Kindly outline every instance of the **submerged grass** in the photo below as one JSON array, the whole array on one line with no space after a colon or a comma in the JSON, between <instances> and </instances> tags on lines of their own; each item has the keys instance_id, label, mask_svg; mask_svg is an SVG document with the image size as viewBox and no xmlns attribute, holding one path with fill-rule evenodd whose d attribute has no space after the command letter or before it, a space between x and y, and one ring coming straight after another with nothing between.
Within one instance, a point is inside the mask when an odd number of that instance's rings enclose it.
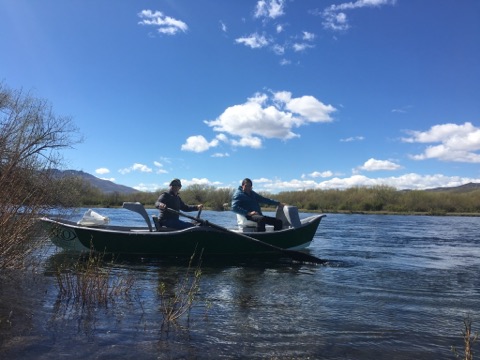
<instances>
[{"instance_id":1,"label":"submerged grass","mask_svg":"<svg viewBox=\"0 0 480 360\"><path fill-rule=\"evenodd\" d=\"M467 317L464 321L464 329L462 332L463 337L464 345L463 355L458 353L456 347L452 346L452 351L457 359L470 360L474 359L473 354L474 356L473 348L474 344L478 341L478 336L479 338L478 332L472 333L471 327L472 325L472 321L470 317Z\"/></svg>"},{"instance_id":2,"label":"submerged grass","mask_svg":"<svg viewBox=\"0 0 480 360\"><path fill-rule=\"evenodd\" d=\"M179 279L177 283L172 286L167 286L166 282L161 282L158 287L158 292L160 296L161 304L161 310L163 317L163 321L162 326L167 326L171 324L176 325L180 319L186 315L189 318L190 313L197 295L200 289L200 281L202 273L201 268L201 260L202 254L196 259L195 252L190 258L187 270ZM197 263L194 265L195 258Z\"/></svg>"},{"instance_id":3,"label":"submerged grass","mask_svg":"<svg viewBox=\"0 0 480 360\"><path fill-rule=\"evenodd\" d=\"M134 284L133 277L129 276L120 278L113 276L111 268L105 267L104 254L91 251L86 259L80 258L71 267L61 263L55 274L56 280L58 287L60 300L71 300L83 306L94 305L108 305L109 301L113 301L118 296L128 296Z\"/></svg>"}]
</instances>

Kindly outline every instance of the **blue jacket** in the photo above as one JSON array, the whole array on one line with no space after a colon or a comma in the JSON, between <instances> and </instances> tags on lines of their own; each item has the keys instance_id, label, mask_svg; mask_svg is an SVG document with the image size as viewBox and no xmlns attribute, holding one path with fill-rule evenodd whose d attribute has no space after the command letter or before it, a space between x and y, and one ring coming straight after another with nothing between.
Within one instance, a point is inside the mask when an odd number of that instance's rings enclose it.
<instances>
[{"instance_id":1,"label":"blue jacket","mask_svg":"<svg viewBox=\"0 0 480 360\"><path fill-rule=\"evenodd\" d=\"M235 191L232 200L231 207L233 212L246 216L248 212L254 211L259 212L257 213L262 214L260 204L275 205L279 205L280 202L264 197L253 191L251 191L250 195L244 192L241 186Z\"/></svg>"}]
</instances>

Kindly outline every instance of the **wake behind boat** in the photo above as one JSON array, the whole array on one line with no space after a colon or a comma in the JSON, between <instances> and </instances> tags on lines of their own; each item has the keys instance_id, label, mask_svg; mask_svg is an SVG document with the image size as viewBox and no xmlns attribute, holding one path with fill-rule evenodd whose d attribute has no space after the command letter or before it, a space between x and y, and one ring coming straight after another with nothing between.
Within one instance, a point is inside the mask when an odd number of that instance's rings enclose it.
<instances>
[{"instance_id":1,"label":"wake behind boat","mask_svg":"<svg viewBox=\"0 0 480 360\"><path fill-rule=\"evenodd\" d=\"M312 216L301 220L290 214L277 210L277 217L281 218L284 223L284 228L277 231L255 232L246 224L242 224L236 229L226 229L199 218L193 218L180 212L179 214L196 220L199 224L194 227L182 230L178 230L157 226L153 226L143 206L139 203L125 203L123 207L136 212L142 215L147 223L147 227L134 227L110 225L96 214L96 223L89 218L84 226L80 220L78 223L63 219L42 218L41 220L48 230L51 241L56 245L64 249L83 251L93 250L99 252L153 257L168 256L190 256L194 253L202 251L205 256L269 254L284 250L289 251L303 249L309 246L324 214ZM289 211L295 215L296 208L286 207Z\"/></svg>"}]
</instances>

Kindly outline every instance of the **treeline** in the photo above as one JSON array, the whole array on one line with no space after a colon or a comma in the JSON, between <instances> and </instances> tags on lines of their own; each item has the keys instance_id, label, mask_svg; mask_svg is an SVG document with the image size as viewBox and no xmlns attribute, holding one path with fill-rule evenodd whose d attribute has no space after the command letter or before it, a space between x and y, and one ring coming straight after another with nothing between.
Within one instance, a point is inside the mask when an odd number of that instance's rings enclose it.
<instances>
[{"instance_id":1,"label":"treeline","mask_svg":"<svg viewBox=\"0 0 480 360\"><path fill-rule=\"evenodd\" d=\"M344 190L310 190L281 192L277 194L260 193L266 197L273 198L283 203L295 206L302 210L318 212L378 212L401 213L424 213L438 215L443 215L449 213L480 213L480 190L466 192L413 190L401 191L389 186L375 186L373 187L356 187ZM84 184L78 195L82 206L95 206L110 207L121 206L124 201L137 201L147 206L153 206L161 192L168 190L163 188L156 192L141 192L130 194L111 193L106 194L88 185ZM229 205L234 189L224 188L202 185L192 185L182 189L181 196L184 202L190 204L197 204L202 203L208 208L214 210L223 210L225 205Z\"/></svg>"},{"instance_id":2,"label":"treeline","mask_svg":"<svg viewBox=\"0 0 480 360\"><path fill-rule=\"evenodd\" d=\"M372 187L357 187L344 190L311 190L280 193L277 198L283 202L297 206L302 209L313 211L332 212L344 211L349 212L381 212L404 213L425 213L439 215L450 213L480 213L480 190L465 192L412 190L400 191L390 186L376 186Z\"/></svg>"},{"instance_id":3,"label":"treeline","mask_svg":"<svg viewBox=\"0 0 480 360\"><path fill-rule=\"evenodd\" d=\"M161 193L168 190L167 188L161 189L154 192L139 192L128 194L116 192L109 193L105 193L89 184L84 180L79 178L70 180L73 192L75 192L78 200L76 206L83 206L116 207L120 206L125 202L139 202L148 207L153 207ZM223 188L218 188L206 185L192 185L181 189L181 199L187 204L203 204L208 208L214 210L224 210L224 204L229 203L233 194L233 189Z\"/></svg>"}]
</instances>

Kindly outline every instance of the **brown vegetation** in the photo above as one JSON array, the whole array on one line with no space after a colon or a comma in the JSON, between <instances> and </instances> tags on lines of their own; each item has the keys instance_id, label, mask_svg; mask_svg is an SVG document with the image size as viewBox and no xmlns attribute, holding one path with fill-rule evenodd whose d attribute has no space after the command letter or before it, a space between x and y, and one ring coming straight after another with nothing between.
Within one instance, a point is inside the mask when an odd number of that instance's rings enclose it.
<instances>
[{"instance_id":1,"label":"brown vegetation","mask_svg":"<svg viewBox=\"0 0 480 360\"><path fill-rule=\"evenodd\" d=\"M34 246L32 242L36 238L31 235L34 230L35 220L49 205L61 206L70 204L75 197L71 192L73 179L56 180L49 170L60 163L59 150L69 147L78 140L71 138L77 133L70 118L58 116L53 113L52 108L45 100L35 98L21 91L13 91L0 83L0 226L0 268L21 267L24 261Z\"/></svg>"},{"instance_id":2,"label":"brown vegetation","mask_svg":"<svg viewBox=\"0 0 480 360\"><path fill-rule=\"evenodd\" d=\"M161 311L163 315L163 325L168 328L170 324L174 325L178 324L179 319L186 315L189 316L191 310L194 304L194 301L200 289L200 281L202 273L201 268L201 255L197 260L194 252L191 257L185 274L179 274L178 281L174 284L169 285L162 281L158 287L158 289L161 301ZM193 261L196 259L197 264L193 267Z\"/></svg>"},{"instance_id":3,"label":"brown vegetation","mask_svg":"<svg viewBox=\"0 0 480 360\"><path fill-rule=\"evenodd\" d=\"M464 319L464 329L462 332L463 340L464 344L463 349L463 356L457 351L456 347L452 347L452 351L457 359L469 360L473 360L474 356L473 348L474 344L478 341L478 333L472 333L471 327L473 322L469 316Z\"/></svg>"},{"instance_id":4,"label":"brown vegetation","mask_svg":"<svg viewBox=\"0 0 480 360\"><path fill-rule=\"evenodd\" d=\"M105 267L104 258L105 254L90 252L87 258L80 256L78 260L71 266L65 263L60 264L55 274L59 291L59 300L72 300L74 304L79 304L83 306L98 305L107 305L109 301L113 301L117 296L128 296L134 282L132 276L122 277L115 277L112 273L112 268Z\"/></svg>"}]
</instances>

